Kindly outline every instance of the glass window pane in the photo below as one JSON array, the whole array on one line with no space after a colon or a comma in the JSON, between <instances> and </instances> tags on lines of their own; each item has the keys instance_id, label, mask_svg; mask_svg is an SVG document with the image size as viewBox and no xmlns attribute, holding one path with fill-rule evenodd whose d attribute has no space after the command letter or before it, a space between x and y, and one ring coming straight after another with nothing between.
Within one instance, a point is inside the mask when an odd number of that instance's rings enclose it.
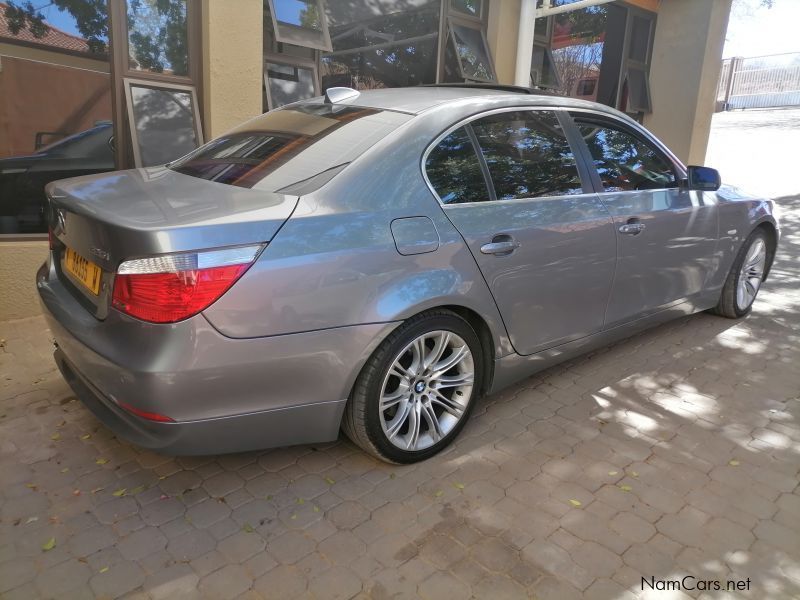
<instances>
[{"instance_id":1,"label":"glass window pane","mask_svg":"<svg viewBox=\"0 0 800 600\"><path fill-rule=\"evenodd\" d=\"M579 194L583 192L574 155L554 113L547 111L521 111L495 114L475 121L472 125L490 172L498 200Z\"/></svg>"},{"instance_id":2,"label":"glass window pane","mask_svg":"<svg viewBox=\"0 0 800 600\"><path fill-rule=\"evenodd\" d=\"M565 96L582 96L577 89L580 81L587 79L599 79L601 75L601 67L608 70L609 65L603 65L605 57L604 49L608 42L607 25L609 10L608 6L602 5L555 15L554 21L551 47L556 70L559 76L559 84L558 91ZM609 77L613 79L613 74L609 72Z\"/></svg>"},{"instance_id":3,"label":"glass window pane","mask_svg":"<svg viewBox=\"0 0 800 600\"><path fill-rule=\"evenodd\" d=\"M127 0L127 18L129 61L129 69L136 71L146 71L181 76L189 76L189 66L187 10L186 0Z\"/></svg>"},{"instance_id":4,"label":"glass window pane","mask_svg":"<svg viewBox=\"0 0 800 600\"><path fill-rule=\"evenodd\" d=\"M484 177L472 143L464 128L460 128L450 134L433 149L426 160L426 172L431 184L443 203L450 204L487 201L489 197Z\"/></svg>"},{"instance_id":5,"label":"glass window pane","mask_svg":"<svg viewBox=\"0 0 800 600\"><path fill-rule=\"evenodd\" d=\"M629 99L628 100L628 109L635 112L650 112L651 108L651 103L648 80L646 72L642 69L632 67L628 69L627 79Z\"/></svg>"},{"instance_id":6,"label":"glass window pane","mask_svg":"<svg viewBox=\"0 0 800 600\"><path fill-rule=\"evenodd\" d=\"M451 9L456 12L479 18L481 18L482 0L451 0Z\"/></svg>"},{"instance_id":7,"label":"glass window pane","mask_svg":"<svg viewBox=\"0 0 800 600\"><path fill-rule=\"evenodd\" d=\"M342 86L364 89L411 86L435 82L438 46L439 8L438 2L421 2L418 6L398 12L374 15L364 14L360 11L352 15L343 10L344 5L336 3L327 3L333 24L331 33L334 52L322 56L321 66L322 88ZM380 5L381 9L399 8L385 2Z\"/></svg>"},{"instance_id":8,"label":"glass window pane","mask_svg":"<svg viewBox=\"0 0 800 600\"><path fill-rule=\"evenodd\" d=\"M670 188L678 186L673 164L662 153L632 134L606 125L576 121L579 129L589 148L590 153L605 190L611 192Z\"/></svg>"},{"instance_id":9,"label":"glass window pane","mask_svg":"<svg viewBox=\"0 0 800 600\"><path fill-rule=\"evenodd\" d=\"M322 22L323 16L319 11L317 0L273 0L274 9L276 18L279 22L299 27L322 31Z\"/></svg>"},{"instance_id":10,"label":"glass window pane","mask_svg":"<svg viewBox=\"0 0 800 600\"><path fill-rule=\"evenodd\" d=\"M109 171L115 169L108 49L108 21L105 2L73 0L61 11L54 3L11 1L0 3L0 24L3 45L10 51L0 56L0 234L45 234L47 230L44 214L46 203L44 188L50 181ZM23 56L36 52L36 60L27 60L13 55ZM81 68L72 67L78 62Z\"/></svg>"},{"instance_id":11,"label":"glass window pane","mask_svg":"<svg viewBox=\"0 0 800 600\"><path fill-rule=\"evenodd\" d=\"M531 78L534 85L541 87L552 89L557 89L559 85L558 75L554 67L551 54L547 47L538 45L534 45L533 50L531 68Z\"/></svg>"},{"instance_id":12,"label":"glass window pane","mask_svg":"<svg viewBox=\"0 0 800 600\"><path fill-rule=\"evenodd\" d=\"M263 0L271 9L275 38L280 42L324 50L331 50L326 18L320 0Z\"/></svg>"},{"instance_id":13,"label":"glass window pane","mask_svg":"<svg viewBox=\"0 0 800 600\"><path fill-rule=\"evenodd\" d=\"M171 164L170 168L188 175L240 187L276 191L353 160L412 117L406 114L349 106L302 104L295 107L269 112L208 143L189 155Z\"/></svg>"},{"instance_id":14,"label":"glass window pane","mask_svg":"<svg viewBox=\"0 0 800 600\"><path fill-rule=\"evenodd\" d=\"M194 150L199 144L195 119L195 110L192 93L188 91L169 89L159 89L131 84L131 110L135 126L135 142L138 146L141 160L140 166L152 166L165 164Z\"/></svg>"},{"instance_id":15,"label":"glass window pane","mask_svg":"<svg viewBox=\"0 0 800 600\"><path fill-rule=\"evenodd\" d=\"M276 108L300 100L315 96L314 73L310 67L297 66L266 62L267 78L272 106L270 108Z\"/></svg>"},{"instance_id":16,"label":"glass window pane","mask_svg":"<svg viewBox=\"0 0 800 600\"><path fill-rule=\"evenodd\" d=\"M647 18L637 15L633 15L631 30L631 36L629 48L629 58L642 63L646 63L649 48L651 20Z\"/></svg>"},{"instance_id":17,"label":"glass window pane","mask_svg":"<svg viewBox=\"0 0 800 600\"><path fill-rule=\"evenodd\" d=\"M494 80L492 65L480 30L458 24L452 24L453 41L457 55L459 59L463 75L467 79L490 81Z\"/></svg>"}]
</instances>

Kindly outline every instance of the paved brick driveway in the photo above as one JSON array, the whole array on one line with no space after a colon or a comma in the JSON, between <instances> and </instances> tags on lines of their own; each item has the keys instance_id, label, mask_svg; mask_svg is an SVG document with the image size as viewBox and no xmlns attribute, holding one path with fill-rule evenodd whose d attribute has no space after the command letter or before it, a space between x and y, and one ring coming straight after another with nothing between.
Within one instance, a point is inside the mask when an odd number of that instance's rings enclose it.
<instances>
[{"instance_id":1,"label":"paved brick driveway","mask_svg":"<svg viewBox=\"0 0 800 600\"><path fill-rule=\"evenodd\" d=\"M738 323L703 314L685 318L541 374L483 402L452 450L423 464L399 469L374 461L343 440L330 445L205 458L171 458L140 450L113 438L73 397L54 368L48 332L40 318L0 324L0 551L0 595L4 598L170 598L392 598L589 598L615 600L641 595L641 576L664 579L693 574L705 580L751 579L750 598L800 598L800 289L800 198L784 201L786 232L779 261L750 318ZM682 593L647 592L654 598L679 598Z\"/></svg>"}]
</instances>

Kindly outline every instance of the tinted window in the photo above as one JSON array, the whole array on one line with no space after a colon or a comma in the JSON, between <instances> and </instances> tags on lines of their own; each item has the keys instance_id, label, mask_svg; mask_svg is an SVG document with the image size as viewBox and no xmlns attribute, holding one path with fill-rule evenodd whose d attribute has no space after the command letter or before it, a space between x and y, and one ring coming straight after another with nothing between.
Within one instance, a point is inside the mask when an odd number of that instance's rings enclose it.
<instances>
[{"instance_id":1,"label":"tinted window","mask_svg":"<svg viewBox=\"0 0 800 600\"><path fill-rule=\"evenodd\" d=\"M554 113L547 111L521 111L500 113L477 120L472 125L488 166L498 200L579 194L583 191L574 155Z\"/></svg>"},{"instance_id":2,"label":"tinted window","mask_svg":"<svg viewBox=\"0 0 800 600\"><path fill-rule=\"evenodd\" d=\"M673 165L663 154L639 138L628 132L602 124L593 124L579 121L577 125L588 146L595 166L606 191L620 191L658 189L677 187L677 182Z\"/></svg>"},{"instance_id":3,"label":"tinted window","mask_svg":"<svg viewBox=\"0 0 800 600\"><path fill-rule=\"evenodd\" d=\"M469 137L464 128L459 128L440 142L429 155L426 162L426 171L430 181L443 203L448 204L485 201L489 198L485 182L478 159Z\"/></svg>"},{"instance_id":4,"label":"tinted window","mask_svg":"<svg viewBox=\"0 0 800 600\"><path fill-rule=\"evenodd\" d=\"M406 114L351 106L337 106L329 104L303 104L292 108L272 111L249 121L231 132L212 141L170 165L172 169L191 176L240 187L276 191L314 176L333 167L350 162L412 117Z\"/></svg>"}]
</instances>

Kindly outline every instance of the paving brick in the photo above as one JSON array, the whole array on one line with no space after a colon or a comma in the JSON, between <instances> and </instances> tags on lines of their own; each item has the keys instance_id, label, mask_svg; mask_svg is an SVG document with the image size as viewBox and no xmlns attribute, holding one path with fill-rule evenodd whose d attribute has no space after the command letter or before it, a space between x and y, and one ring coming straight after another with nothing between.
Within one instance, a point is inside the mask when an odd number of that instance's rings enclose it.
<instances>
[{"instance_id":1,"label":"paving brick","mask_svg":"<svg viewBox=\"0 0 800 600\"><path fill-rule=\"evenodd\" d=\"M90 586L97 597L117 598L125 595L140 586L145 581L145 574L143 570L136 562L128 561L123 561L110 566L107 571L95 574L90 581Z\"/></svg>"},{"instance_id":2,"label":"paving brick","mask_svg":"<svg viewBox=\"0 0 800 600\"><path fill-rule=\"evenodd\" d=\"M117 546L121 554L128 560L139 560L153 553L164 549L167 544L167 539L156 527L147 527L133 533L121 540Z\"/></svg>"},{"instance_id":3,"label":"paving brick","mask_svg":"<svg viewBox=\"0 0 800 600\"><path fill-rule=\"evenodd\" d=\"M238 565L228 565L204 577L200 580L198 588L201 593L208 597L223 600L230 600L242 594L252 586L253 582L245 568Z\"/></svg>"}]
</instances>

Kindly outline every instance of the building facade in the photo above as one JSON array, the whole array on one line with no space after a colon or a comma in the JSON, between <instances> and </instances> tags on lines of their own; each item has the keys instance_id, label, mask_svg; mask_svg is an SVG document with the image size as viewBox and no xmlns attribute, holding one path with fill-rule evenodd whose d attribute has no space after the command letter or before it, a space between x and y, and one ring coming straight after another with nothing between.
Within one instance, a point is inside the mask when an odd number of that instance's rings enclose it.
<instances>
[{"instance_id":1,"label":"building facade","mask_svg":"<svg viewBox=\"0 0 800 600\"><path fill-rule=\"evenodd\" d=\"M705 154L731 0L349 0L60 0L38 8L19 0L1 0L0 5L0 320L38 313L32 276L47 251L43 188L49 181L77 175L166 163L254 115L338 86L366 89L463 82L526 85L551 93L598 101L625 111L651 128L687 163L702 164Z\"/></svg>"}]
</instances>

